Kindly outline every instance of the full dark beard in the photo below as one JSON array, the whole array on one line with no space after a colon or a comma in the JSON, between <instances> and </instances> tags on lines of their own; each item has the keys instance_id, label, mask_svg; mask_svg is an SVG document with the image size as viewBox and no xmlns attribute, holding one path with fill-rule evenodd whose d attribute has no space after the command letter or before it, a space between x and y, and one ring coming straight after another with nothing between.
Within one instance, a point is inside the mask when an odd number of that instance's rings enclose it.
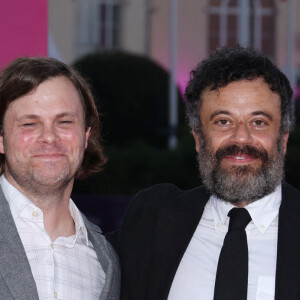
<instances>
[{"instance_id":1,"label":"full dark beard","mask_svg":"<svg viewBox=\"0 0 300 300\"><path fill-rule=\"evenodd\" d=\"M237 205L241 203L250 203L267 195L273 192L278 184L281 182L284 176L284 153L281 138L277 143L271 153L267 153L264 149L258 149L252 146L247 145L245 146L231 145L218 149L215 154L207 144L199 136L200 142L201 150L198 156L199 167L200 173L203 183L208 190L219 198L227 202ZM251 156L261 160L261 166L255 169L252 165L237 166L233 166L229 168L225 168L220 165L223 158L229 155L241 155L243 154Z\"/></svg>"}]
</instances>

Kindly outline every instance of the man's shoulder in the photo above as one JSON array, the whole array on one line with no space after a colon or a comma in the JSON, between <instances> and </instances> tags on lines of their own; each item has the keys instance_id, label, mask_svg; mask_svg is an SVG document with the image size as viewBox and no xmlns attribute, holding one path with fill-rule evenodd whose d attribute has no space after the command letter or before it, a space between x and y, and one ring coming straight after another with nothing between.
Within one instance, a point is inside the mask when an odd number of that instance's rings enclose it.
<instances>
[{"instance_id":1,"label":"man's shoulder","mask_svg":"<svg viewBox=\"0 0 300 300\"><path fill-rule=\"evenodd\" d=\"M104 248L106 250L104 251L109 253L111 250L103 234L102 235L102 231L99 226L90 221L83 213L81 213L84 223L88 233L88 238L91 243L92 243L97 254L99 254L99 251L103 253Z\"/></svg>"},{"instance_id":2,"label":"man's shoulder","mask_svg":"<svg viewBox=\"0 0 300 300\"><path fill-rule=\"evenodd\" d=\"M204 186L202 185L199 186L192 189L185 190L181 189L177 186L175 184L169 183L161 183L149 187L149 188L144 189L137 193L135 197L143 197L145 200L150 198L152 202L153 201L158 201L158 199L167 201L169 200L182 199L193 198L197 197L198 198L202 196L202 195L206 195L208 194ZM155 198L152 197L155 196Z\"/></svg>"},{"instance_id":3,"label":"man's shoulder","mask_svg":"<svg viewBox=\"0 0 300 300\"><path fill-rule=\"evenodd\" d=\"M176 185L168 183L155 185L140 191L136 195L130 203L124 217L120 228L118 232L112 233L106 236L118 252L120 246L125 240L133 238L132 244L139 243L139 239L135 237L140 235L144 237L140 240L145 240L146 235L150 241L157 233L157 228L164 228L166 222L171 222L175 226L178 221L179 216L189 219L193 215L200 219L204 206L209 198L209 194L203 186L201 186L188 190L183 190L177 187Z\"/></svg>"},{"instance_id":4,"label":"man's shoulder","mask_svg":"<svg viewBox=\"0 0 300 300\"><path fill-rule=\"evenodd\" d=\"M297 189L297 188L286 182L283 182L282 186L283 192L283 194L292 195L294 195L300 197L300 190Z\"/></svg>"},{"instance_id":5,"label":"man's shoulder","mask_svg":"<svg viewBox=\"0 0 300 300\"><path fill-rule=\"evenodd\" d=\"M297 210L297 207L300 211L300 190L291 185L286 182L285 181L282 185L282 203L281 207L285 207L290 208Z\"/></svg>"},{"instance_id":6,"label":"man's shoulder","mask_svg":"<svg viewBox=\"0 0 300 300\"><path fill-rule=\"evenodd\" d=\"M88 231L91 230L97 233L100 233L101 235L102 232L99 226L98 226L92 222L81 212L80 212L83 219L85 225Z\"/></svg>"},{"instance_id":7,"label":"man's shoulder","mask_svg":"<svg viewBox=\"0 0 300 300\"><path fill-rule=\"evenodd\" d=\"M195 188L187 190L183 190L173 184L169 183L165 183L161 184L157 184L150 187L142 190L136 194L133 201L142 202L146 205L162 206L169 205L173 205L177 202L180 203L189 201L193 201L195 200L200 201L203 199L207 200L209 196L208 192L203 186L199 186Z\"/></svg>"}]
</instances>

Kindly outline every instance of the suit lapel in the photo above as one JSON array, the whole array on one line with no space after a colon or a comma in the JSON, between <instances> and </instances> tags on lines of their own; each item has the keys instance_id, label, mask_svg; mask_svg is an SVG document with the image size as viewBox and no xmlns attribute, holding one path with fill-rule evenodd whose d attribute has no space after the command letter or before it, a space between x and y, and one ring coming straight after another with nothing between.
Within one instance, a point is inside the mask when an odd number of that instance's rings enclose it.
<instances>
[{"instance_id":1,"label":"suit lapel","mask_svg":"<svg viewBox=\"0 0 300 300\"><path fill-rule=\"evenodd\" d=\"M15 299L38 299L37 289L25 251L15 225L7 200L6 200L1 188L0 189L0 222L1 226L0 231L0 273Z\"/></svg>"},{"instance_id":2,"label":"suit lapel","mask_svg":"<svg viewBox=\"0 0 300 300\"><path fill-rule=\"evenodd\" d=\"M151 274L149 274L151 279L150 282L149 292L154 294L148 299L155 299L155 296L160 295L163 297L159 299L167 299L174 277L181 260L201 218L205 205L209 198L208 194L204 188L200 187L183 194L183 195L172 201L172 211L167 207L161 207L159 221L156 230L160 233L156 235L156 239L152 245L157 245L153 250Z\"/></svg>"},{"instance_id":3,"label":"suit lapel","mask_svg":"<svg viewBox=\"0 0 300 300\"><path fill-rule=\"evenodd\" d=\"M283 185L282 196L282 203L279 212L278 242L277 257L276 279L275 300L300 299L300 218L300 193L295 189L286 183Z\"/></svg>"},{"instance_id":4,"label":"suit lapel","mask_svg":"<svg viewBox=\"0 0 300 300\"><path fill-rule=\"evenodd\" d=\"M92 243L97 256L102 268L106 275L105 281L100 298L100 300L111 299L119 299L120 279L120 272L118 268L119 264L118 259L115 253L110 244L106 241L105 237L101 233L101 231L99 227L89 222L87 218L83 216L85 224L87 228L88 234L89 239Z\"/></svg>"}]
</instances>

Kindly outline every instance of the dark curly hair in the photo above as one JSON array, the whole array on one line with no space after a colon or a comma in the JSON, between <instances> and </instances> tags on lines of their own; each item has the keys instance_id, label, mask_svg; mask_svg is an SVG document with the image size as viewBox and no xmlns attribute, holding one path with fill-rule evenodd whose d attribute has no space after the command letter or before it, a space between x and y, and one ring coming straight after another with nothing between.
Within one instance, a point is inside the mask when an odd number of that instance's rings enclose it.
<instances>
[{"instance_id":1,"label":"dark curly hair","mask_svg":"<svg viewBox=\"0 0 300 300\"><path fill-rule=\"evenodd\" d=\"M245 48L238 45L234 47L227 47L219 48L208 57L208 59L202 61L191 73L191 77L187 85L185 92L187 117L191 128L195 133L200 134L201 130L200 110L203 96L204 89L216 90L227 85L232 82L242 80L252 80L257 78L261 78L267 83L271 90L279 95L281 99L281 135L291 130L294 124L294 107L292 99L292 90L289 82L287 78L266 56L251 48Z\"/></svg>"},{"instance_id":2,"label":"dark curly hair","mask_svg":"<svg viewBox=\"0 0 300 300\"><path fill-rule=\"evenodd\" d=\"M0 77L0 132L3 136L3 122L6 110L11 102L35 90L42 83L52 78L60 76L64 76L70 80L76 89L80 97L85 117L85 124L86 128L91 127L91 130L87 148L85 151L83 161L81 167L76 174L76 178L84 178L94 173L101 171L103 165L106 161L100 142L100 132L101 126L97 110L93 96L87 83L80 75L79 73L69 66L53 58L39 57L31 58L27 57L23 57L15 60L2 70ZM0 174L4 173L5 155L0 153Z\"/></svg>"}]
</instances>

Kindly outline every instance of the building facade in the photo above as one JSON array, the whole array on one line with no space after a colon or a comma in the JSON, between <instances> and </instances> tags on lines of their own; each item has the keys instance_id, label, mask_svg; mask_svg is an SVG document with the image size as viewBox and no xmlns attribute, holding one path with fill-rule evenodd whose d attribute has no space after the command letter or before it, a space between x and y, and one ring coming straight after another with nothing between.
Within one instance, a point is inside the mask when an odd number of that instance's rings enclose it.
<instances>
[{"instance_id":1,"label":"building facade","mask_svg":"<svg viewBox=\"0 0 300 300\"><path fill-rule=\"evenodd\" d=\"M170 58L174 49L176 54L176 77L179 85L182 90L188 79L190 70L213 50L219 46L232 45L238 43L242 45L251 45L268 55L288 76L294 84L300 65L300 19L296 17L300 11L300 3L294 0L132 0L49 0L49 55L70 63L83 55L94 51L117 49L148 56L167 70L170 70ZM176 37L175 46L170 39L170 25L172 20L175 27ZM171 4L175 4L177 12L170 13Z\"/></svg>"}]
</instances>

